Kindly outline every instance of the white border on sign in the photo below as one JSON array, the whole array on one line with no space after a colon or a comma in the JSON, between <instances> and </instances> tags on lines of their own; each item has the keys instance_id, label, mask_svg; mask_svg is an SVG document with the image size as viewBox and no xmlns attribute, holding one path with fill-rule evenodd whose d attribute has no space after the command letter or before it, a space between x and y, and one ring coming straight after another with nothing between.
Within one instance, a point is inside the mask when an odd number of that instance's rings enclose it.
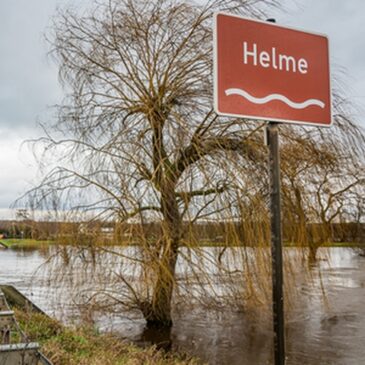
<instances>
[{"instance_id":1,"label":"white border on sign","mask_svg":"<svg viewBox=\"0 0 365 365\"><path fill-rule=\"evenodd\" d=\"M278 122L308 126L315 127L328 127L332 126L333 122L332 90L331 84L332 76L331 78L330 57L330 46L329 37L323 33L311 32L298 28L283 26L279 25L276 23L254 19L225 12L215 12L213 15L213 80L214 102L214 109L217 114L223 116L227 116L250 119L260 120L270 122ZM272 118L268 119L266 117L220 112L218 108L218 69L217 54L218 50L217 43L217 19L218 15L223 15L233 17L267 25L301 32L313 35L318 35L326 38L328 46L328 59L329 81L329 85L330 117L330 124L324 124L316 122Z\"/></svg>"}]
</instances>

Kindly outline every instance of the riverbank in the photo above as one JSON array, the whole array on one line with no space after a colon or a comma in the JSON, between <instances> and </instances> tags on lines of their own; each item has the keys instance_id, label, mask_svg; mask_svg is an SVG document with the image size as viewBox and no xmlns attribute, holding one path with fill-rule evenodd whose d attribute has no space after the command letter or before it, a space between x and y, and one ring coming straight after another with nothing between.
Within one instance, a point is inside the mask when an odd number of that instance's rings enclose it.
<instances>
[{"instance_id":1,"label":"riverbank","mask_svg":"<svg viewBox=\"0 0 365 365\"><path fill-rule=\"evenodd\" d=\"M24 239L1 239L0 243L4 248L21 249L35 249L45 247L59 243L54 240L46 240ZM355 248L365 248L365 243L351 242L329 242L320 246L323 247L332 247ZM200 242L199 247L225 247L228 245L224 242L218 241L207 241L205 240ZM117 244L110 242L101 244L97 244L97 246L119 246L123 247L128 246L138 246L138 243L132 243L122 242ZM284 242L283 245L285 247L303 247L291 242ZM243 247L237 244L233 244L228 247ZM187 247L191 246L186 243L182 245Z\"/></svg>"},{"instance_id":2,"label":"riverbank","mask_svg":"<svg viewBox=\"0 0 365 365\"><path fill-rule=\"evenodd\" d=\"M1 239L0 242L4 247L16 249L17 248L39 248L43 247L48 246L54 243L54 241L49 240L45 240L25 239Z\"/></svg>"},{"instance_id":3,"label":"riverbank","mask_svg":"<svg viewBox=\"0 0 365 365\"><path fill-rule=\"evenodd\" d=\"M16 309L16 317L22 329L28 335L30 342L34 341L40 343L42 352L52 361L54 365L196 365L200 363L195 359L185 357L175 353L166 353L162 351L158 351L153 347L143 349L127 343L110 334L102 334L89 327L69 328L50 318L41 314L27 313Z\"/></svg>"}]
</instances>

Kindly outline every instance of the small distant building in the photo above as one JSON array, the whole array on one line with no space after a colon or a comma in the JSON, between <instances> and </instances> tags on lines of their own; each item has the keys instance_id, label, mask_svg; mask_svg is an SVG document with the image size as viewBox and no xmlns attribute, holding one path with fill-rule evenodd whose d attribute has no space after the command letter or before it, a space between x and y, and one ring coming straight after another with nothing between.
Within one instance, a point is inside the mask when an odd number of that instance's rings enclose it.
<instances>
[{"instance_id":1,"label":"small distant building","mask_svg":"<svg viewBox=\"0 0 365 365\"><path fill-rule=\"evenodd\" d=\"M101 227L101 233L104 237L111 238L114 236L114 227Z\"/></svg>"}]
</instances>

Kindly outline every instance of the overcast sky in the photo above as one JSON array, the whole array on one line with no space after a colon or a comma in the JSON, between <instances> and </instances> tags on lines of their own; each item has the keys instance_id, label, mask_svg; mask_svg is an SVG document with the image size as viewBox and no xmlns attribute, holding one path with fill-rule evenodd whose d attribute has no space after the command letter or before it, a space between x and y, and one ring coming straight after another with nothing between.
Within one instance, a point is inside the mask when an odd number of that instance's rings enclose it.
<instances>
[{"instance_id":1,"label":"overcast sky","mask_svg":"<svg viewBox=\"0 0 365 365\"><path fill-rule=\"evenodd\" d=\"M36 167L29 149L21 147L23 141L37 136L41 133L37 127L37 121L47 122L53 115L49 107L62 100L62 93L57 80L57 69L47 57L47 45L44 39L44 33L57 7L67 4L87 4L89 0L0 0L0 48L1 52L0 63L0 219L12 217L9 207L23 192L30 188L37 178ZM365 39L364 22L365 0L287 0L287 13L272 12L272 16L276 18L279 24L291 26L326 34L330 37L331 51L331 66L334 73L339 73L343 67L347 76L343 78L347 86L346 94L357 107L356 116L365 127L365 122L361 120L362 110L365 110Z\"/></svg>"}]
</instances>

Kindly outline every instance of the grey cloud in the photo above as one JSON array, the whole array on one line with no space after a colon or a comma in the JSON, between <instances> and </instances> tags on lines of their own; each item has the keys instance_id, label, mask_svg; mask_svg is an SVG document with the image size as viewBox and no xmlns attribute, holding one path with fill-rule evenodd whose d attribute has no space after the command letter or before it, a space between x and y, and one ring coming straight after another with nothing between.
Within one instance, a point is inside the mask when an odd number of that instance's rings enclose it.
<instances>
[{"instance_id":1,"label":"grey cloud","mask_svg":"<svg viewBox=\"0 0 365 365\"><path fill-rule=\"evenodd\" d=\"M46 109L47 105L53 104L61 98L62 94L57 82L57 74L55 66L47 62L46 54L47 50L46 44L43 38L43 33L55 8L56 2L47 0L17 0L15 1L1 1L0 6L0 47L1 51L0 66L0 128L16 128L20 127L33 128L37 118L42 116Z\"/></svg>"},{"instance_id":2,"label":"grey cloud","mask_svg":"<svg viewBox=\"0 0 365 365\"><path fill-rule=\"evenodd\" d=\"M44 121L50 116L47 106L58 102L63 96L57 80L57 68L46 58L47 48L43 35L57 6L65 4L87 6L91 0L0 0L0 141L7 141L6 146L0 146L0 208L8 207L28 185L29 181L35 176L35 169L28 167L19 160L18 150L21 140L34 136L37 118ZM342 1L328 0L287 0L288 12L285 14L271 10L278 23L324 33L330 36L332 57L335 63L343 66L347 69L348 81L350 87L349 96L361 105L365 106L365 69L364 65L365 53L364 20L365 2L361 0Z\"/></svg>"},{"instance_id":3,"label":"grey cloud","mask_svg":"<svg viewBox=\"0 0 365 365\"><path fill-rule=\"evenodd\" d=\"M285 1L289 8L289 12L285 14L277 14L278 22L282 22L286 25L305 29L310 31L324 33L328 35L330 40L330 47L333 75L341 78L345 85L345 93L359 111L355 116L362 125L365 126L365 118L363 118L363 111L365 107L365 69L364 65L365 53L365 39L364 22L365 2L362 0L340 1L328 0L301 0L297 1Z\"/></svg>"}]
</instances>

